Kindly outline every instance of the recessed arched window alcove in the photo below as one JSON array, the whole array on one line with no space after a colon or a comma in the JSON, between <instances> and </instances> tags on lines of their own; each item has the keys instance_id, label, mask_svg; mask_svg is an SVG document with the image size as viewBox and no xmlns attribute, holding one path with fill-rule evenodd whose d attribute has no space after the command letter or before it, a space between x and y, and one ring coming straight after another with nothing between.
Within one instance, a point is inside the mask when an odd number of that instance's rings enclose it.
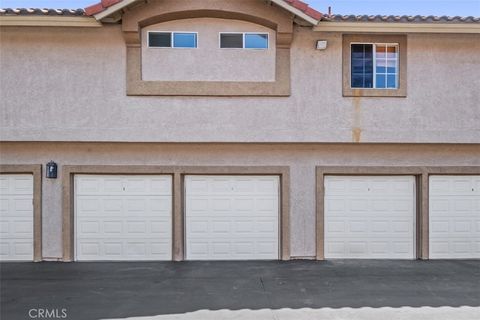
<instances>
[{"instance_id":1,"label":"recessed arched window alcove","mask_svg":"<svg viewBox=\"0 0 480 320\"><path fill-rule=\"evenodd\" d=\"M293 35L293 15L282 10L273 10L267 2L246 0L224 2L220 5L218 1L212 0L207 1L171 2L153 2L131 8L124 13L122 21L122 29L126 44L127 70L127 95L138 96L259 96L290 96L290 47ZM228 19L247 22L271 29L274 37L274 56L274 74L271 81L233 81L229 78L225 81L218 79L214 81L177 81L171 81L143 79L142 72L142 30L150 26L165 22L197 18Z\"/></svg>"}]
</instances>

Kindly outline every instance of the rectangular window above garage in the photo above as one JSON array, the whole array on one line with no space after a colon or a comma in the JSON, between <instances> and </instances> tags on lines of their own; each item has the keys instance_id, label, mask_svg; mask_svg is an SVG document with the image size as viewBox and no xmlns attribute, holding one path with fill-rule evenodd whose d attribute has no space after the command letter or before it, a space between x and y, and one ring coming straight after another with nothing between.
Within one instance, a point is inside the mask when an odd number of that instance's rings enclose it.
<instances>
[{"instance_id":1,"label":"rectangular window above garage","mask_svg":"<svg viewBox=\"0 0 480 320\"><path fill-rule=\"evenodd\" d=\"M369 35L356 34L352 35L343 35L343 96L352 96L391 97L406 97L407 78L406 74L407 70L407 37L404 35Z\"/></svg>"},{"instance_id":2,"label":"rectangular window above garage","mask_svg":"<svg viewBox=\"0 0 480 320\"><path fill-rule=\"evenodd\" d=\"M250 49L268 49L268 33L256 33L247 32L243 33L220 33L220 48L227 48Z\"/></svg>"},{"instance_id":3,"label":"rectangular window above garage","mask_svg":"<svg viewBox=\"0 0 480 320\"><path fill-rule=\"evenodd\" d=\"M197 33L193 32L165 32L149 31L148 34L148 47L151 48L197 48Z\"/></svg>"}]
</instances>

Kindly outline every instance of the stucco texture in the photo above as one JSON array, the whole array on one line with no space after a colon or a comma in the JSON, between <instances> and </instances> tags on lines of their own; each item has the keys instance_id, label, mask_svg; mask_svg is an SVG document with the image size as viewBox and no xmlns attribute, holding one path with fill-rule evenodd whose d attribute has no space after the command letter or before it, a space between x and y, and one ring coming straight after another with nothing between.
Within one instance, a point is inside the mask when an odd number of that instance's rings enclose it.
<instances>
[{"instance_id":1,"label":"stucco texture","mask_svg":"<svg viewBox=\"0 0 480 320\"><path fill-rule=\"evenodd\" d=\"M407 98L378 97L352 98L342 97L342 36L338 33L319 33L305 27L295 27L291 53L291 97L183 97L167 96L135 97L126 95L126 52L121 25L93 29L71 28L27 28L1 27L1 43L0 68L2 72L0 88L2 95L1 101L0 136L3 141L93 141L138 142L353 142L432 143L480 143L480 137L480 49L480 36L475 34L408 34ZM324 51L315 50L315 41L319 39L328 40L328 48Z\"/></svg>"},{"instance_id":2,"label":"stucco texture","mask_svg":"<svg viewBox=\"0 0 480 320\"><path fill-rule=\"evenodd\" d=\"M275 30L270 29L253 23L235 20L204 18L193 18L166 22L152 25L142 29L142 80L173 81L275 81ZM257 50L251 49L220 49L219 32L232 32L236 33L251 32L268 33L269 37L268 49ZM148 48L148 31L173 32L197 32L197 48Z\"/></svg>"},{"instance_id":3,"label":"stucco texture","mask_svg":"<svg viewBox=\"0 0 480 320\"><path fill-rule=\"evenodd\" d=\"M80 143L2 142L0 146L1 164L44 164L53 159L59 166L59 179L43 179L42 199L43 241L43 259L60 259L62 255L62 165L140 165L185 166L290 166L290 245L292 258L315 257L315 166L480 166L480 149L478 145L386 144L252 144L169 144L147 143Z\"/></svg>"}]
</instances>

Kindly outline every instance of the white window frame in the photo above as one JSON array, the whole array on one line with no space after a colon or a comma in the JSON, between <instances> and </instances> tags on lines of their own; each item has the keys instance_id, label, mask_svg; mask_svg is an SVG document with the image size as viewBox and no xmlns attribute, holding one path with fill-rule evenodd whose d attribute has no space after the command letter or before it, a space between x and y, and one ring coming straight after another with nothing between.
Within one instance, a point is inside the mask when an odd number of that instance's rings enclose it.
<instances>
[{"instance_id":1,"label":"white window frame","mask_svg":"<svg viewBox=\"0 0 480 320\"><path fill-rule=\"evenodd\" d=\"M269 50L270 48L270 42L269 44L270 38L270 33L268 32L219 32L218 39L218 47L223 50L252 50ZM242 48L222 48L221 45L221 35L224 34L241 34L242 36ZM247 34L262 35L266 35L267 37L267 47L265 48L246 48L245 45L245 39Z\"/></svg>"},{"instance_id":2,"label":"white window frame","mask_svg":"<svg viewBox=\"0 0 480 320\"><path fill-rule=\"evenodd\" d=\"M349 58L350 62L350 88L356 90L354 89L371 90L399 90L399 77L400 69L399 71L400 53L400 44L394 42L390 43L378 42L350 42L350 53ZM352 63L351 47L355 44L371 44L373 52L372 51L373 65L374 69L373 70L373 84L372 88L356 87L352 87L352 67L353 69ZM387 47L392 46L396 47L396 51L397 55L395 61L396 59L396 64L395 81L396 87L392 88L377 88L376 85L376 47L377 45L382 46L382 45ZM387 74L385 72L385 77Z\"/></svg>"},{"instance_id":3,"label":"white window frame","mask_svg":"<svg viewBox=\"0 0 480 320\"><path fill-rule=\"evenodd\" d=\"M150 30L148 31L147 32L147 47L150 49L197 49L199 46L199 41L198 32L188 31L164 31L154 30ZM194 47L175 47L174 44L174 34L177 34L175 33L180 33L195 34L196 42L196 46ZM170 33L171 35L170 47L154 47L150 46L150 40L149 42L150 34L151 33Z\"/></svg>"}]
</instances>

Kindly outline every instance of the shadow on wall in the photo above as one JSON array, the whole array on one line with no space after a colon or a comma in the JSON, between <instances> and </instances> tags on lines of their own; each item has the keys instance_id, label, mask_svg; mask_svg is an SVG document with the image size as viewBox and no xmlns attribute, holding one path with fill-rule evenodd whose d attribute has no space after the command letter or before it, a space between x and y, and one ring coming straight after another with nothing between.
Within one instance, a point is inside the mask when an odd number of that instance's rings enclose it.
<instances>
[{"instance_id":1,"label":"shadow on wall","mask_svg":"<svg viewBox=\"0 0 480 320\"><path fill-rule=\"evenodd\" d=\"M386 260L343 260L315 261L295 260L286 262L276 261L160 262L148 262L8 263L0 264L1 288L1 319L28 319L28 311L32 308L43 308L66 309L67 319L112 319L149 316L159 320L174 319L252 319L273 319L306 319L337 314L340 318L353 312L370 320L394 318L393 313L401 312L408 319L426 314L425 319L442 319L434 315L465 312L465 319L479 319L480 308L480 260L446 260L426 261ZM348 308L331 310L327 308Z\"/></svg>"}]
</instances>

